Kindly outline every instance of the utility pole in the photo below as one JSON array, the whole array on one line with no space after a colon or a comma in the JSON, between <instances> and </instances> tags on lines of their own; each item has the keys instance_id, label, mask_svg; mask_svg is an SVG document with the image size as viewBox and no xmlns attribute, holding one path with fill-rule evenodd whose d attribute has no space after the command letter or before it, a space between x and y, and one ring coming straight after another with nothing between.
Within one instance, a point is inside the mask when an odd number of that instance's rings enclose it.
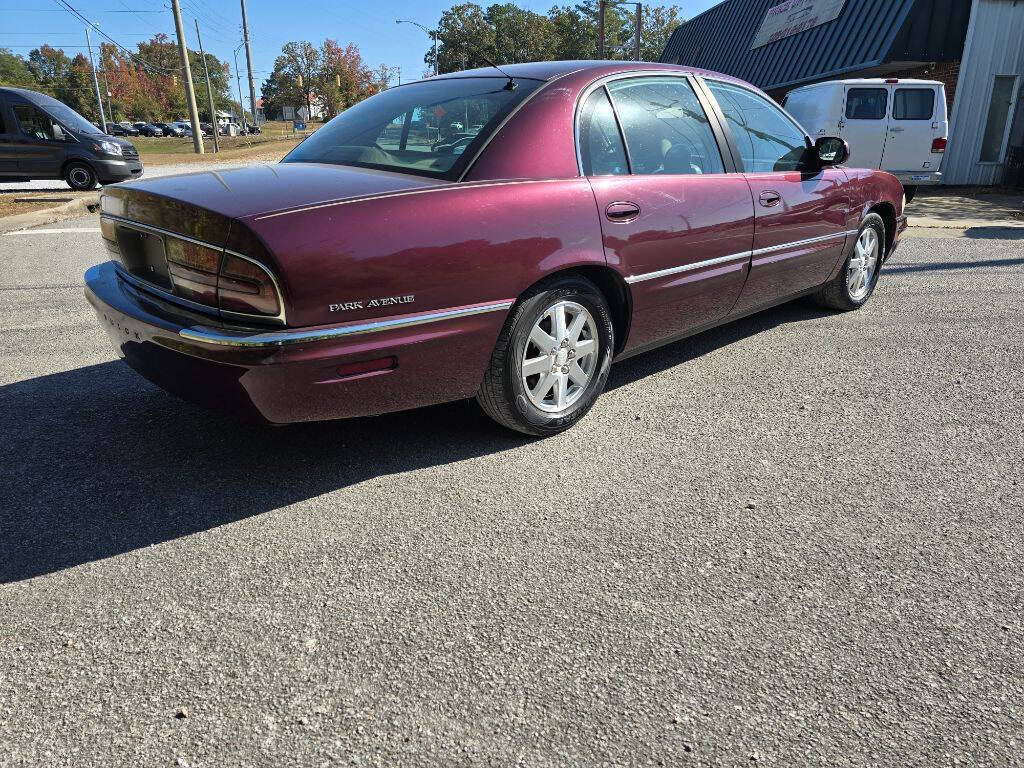
<instances>
[{"instance_id":1,"label":"utility pole","mask_svg":"<svg viewBox=\"0 0 1024 768\"><path fill-rule=\"evenodd\" d=\"M250 39L248 30L246 8L245 0L241 0L241 8L243 31L243 36L245 49L250 98L250 110L255 126L257 122L253 73L251 61Z\"/></svg>"},{"instance_id":2,"label":"utility pole","mask_svg":"<svg viewBox=\"0 0 1024 768\"><path fill-rule=\"evenodd\" d=\"M244 107L242 99L242 92L240 82L240 71L238 67L238 63L237 56L238 52L242 46L234 48L234 57L236 77L236 84L238 89L239 101L239 107L241 115L243 135L247 134L247 124L244 113ZM301 75L300 77L300 88L301 86Z\"/></svg>"},{"instance_id":3,"label":"utility pole","mask_svg":"<svg viewBox=\"0 0 1024 768\"><path fill-rule=\"evenodd\" d=\"M87 47L89 52L90 66L94 83L95 94L98 103L98 107L102 130L104 134L107 132L106 123L101 95L95 65L93 59L89 26L86 26Z\"/></svg>"},{"instance_id":4,"label":"utility pole","mask_svg":"<svg viewBox=\"0 0 1024 768\"><path fill-rule=\"evenodd\" d=\"M597 58L601 60L605 59L605 30L606 8L607 4L606 0L600 0L599 5L599 13L598 24L599 28L598 35L598 43Z\"/></svg>"},{"instance_id":5,"label":"utility pole","mask_svg":"<svg viewBox=\"0 0 1024 768\"><path fill-rule=\"evenodd\" d=\"M189 109L193 137L194 150L196 154L204 154L204 148L202 140L202 134L195 97L194 90L180 9L179 0L172 0L172 7L182 67L187 100Z\"/></svg>"},{"instance_id":6,"label":"utility pole","mask_svg":"<svg viewBox=\"0 0 1024 768\"><path fill-rule=\"evenodd\" d=\"M199 47L204 66L205 72L213 139L214 153L219 153L218 129L211 84L208 67L208 62L206 60L197 19L194 19Z\"/></svg>"},{"instance_id":7,"label":"utility pole","mask_svg":"<svg viewBox=\"0 0 1024 768\"><path fill-rule=\"evenodd\" d=\"M635 61L641 61L641 40L642 18L642 4L637 1L636 6L635 56Z\"/></svg>"}]
</instances>

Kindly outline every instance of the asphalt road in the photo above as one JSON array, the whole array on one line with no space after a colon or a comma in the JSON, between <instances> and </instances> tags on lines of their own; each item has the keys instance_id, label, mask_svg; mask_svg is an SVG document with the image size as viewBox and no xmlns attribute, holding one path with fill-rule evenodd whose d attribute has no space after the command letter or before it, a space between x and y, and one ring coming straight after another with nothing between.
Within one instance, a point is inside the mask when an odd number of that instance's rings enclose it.
<instances>
[{"instance_id":1,"label":"asphalt road","mask_svg":"<svg viewBox=\"0 0 1024 768\"><path fill-rule=\"evenodd\" d=\"M1024 396L1024 241L944 237L909 240L890 262L871 304L857 313L831 314L795 303L615 366L608 391L578 429L537 442L504 432L463 403L379 418L275 429L244 426L172 399L118 362L81 294L81 271L104 258L91 218L44 228L81 230L0 237L0 766L537 765L1007 766L1024 764L1024 434L1020 407Z\"/></svg>"}]
</instances>

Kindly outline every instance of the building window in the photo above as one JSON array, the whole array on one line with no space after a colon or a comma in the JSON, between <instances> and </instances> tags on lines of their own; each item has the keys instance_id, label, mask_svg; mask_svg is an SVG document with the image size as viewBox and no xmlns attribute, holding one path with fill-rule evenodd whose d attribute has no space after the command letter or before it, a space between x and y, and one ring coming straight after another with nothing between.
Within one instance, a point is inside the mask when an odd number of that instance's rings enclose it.
<instances>
[{"instance_id":1,"label":"building window","mask_svg":"<svg viewBox=\"0 0 1024 768\"><path fill-rule=\"evenodd\" d=\"M983 163L999 163L1001 159L1003 141L1006 131L1006 125L1009 114L1016 76L995 76L993 85L979 161Z\"/></svg>"},{"instance_id":2,"label":"building window","mask_svg":"<svg viewBox=\"0 0 1024 768\"><path fill-rule=\"evenodd\" d=\"M867 120L879 120L884 119L886 115L888 96L888 90L884 88L852 88L847 92L846 119Z\"/></svg>"},{"instance_id":3,"label":"building window","mask_svg":"<svg viewBox=\"0 0 1024 768\"><path fill-rule=\"evenodd\" d=\"M920 88L916 89L897 89L894 94L893 111L893 118L897 120L931 120L934 111L935 91L931 88Z\"/></svg>"}]
</instances>

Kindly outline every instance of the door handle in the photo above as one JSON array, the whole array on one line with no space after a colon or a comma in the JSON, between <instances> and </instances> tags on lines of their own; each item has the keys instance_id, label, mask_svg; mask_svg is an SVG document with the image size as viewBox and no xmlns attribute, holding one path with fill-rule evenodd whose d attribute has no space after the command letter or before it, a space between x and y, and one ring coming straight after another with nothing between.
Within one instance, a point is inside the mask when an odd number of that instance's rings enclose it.
<instances>
[{"instance_id":1,"label":"door handle","mask_svg":"<svg viewBox=\"0 0 1024 768\"><path fill-rule=\"evenodd\" d=\"M894 128L890 128L890 132L893 133L899 133L904 131L904 128L900 127L892 127Z\"/></svg>"},{"instance_id":2,"label":"door handle","mask_svg":"<svg viewBox=\"0 0 1024 768\"><path fill-rule=\"evenodd\" d=\"M771 190L765 190L760 193L759 202L763 207L776 207L781 201L781 196L778 192Z\"/></svg>"},{"instance_id":3,"label":"door handle","mask_svg":"<svg viewBox=\"0 0 1024 768\"><path fill-rule=\"evenodd\" d=\"M640 209L638 205L630 202L613 202L606 207L606 217L611 221L621 223L632 221L640 215Z\"/></svg>"}]
</instances>

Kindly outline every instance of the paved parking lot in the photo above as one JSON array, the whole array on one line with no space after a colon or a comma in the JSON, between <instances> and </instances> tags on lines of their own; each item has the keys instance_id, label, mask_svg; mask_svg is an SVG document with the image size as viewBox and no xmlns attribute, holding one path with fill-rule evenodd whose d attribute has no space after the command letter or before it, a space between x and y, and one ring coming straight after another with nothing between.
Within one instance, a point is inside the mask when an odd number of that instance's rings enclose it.
<instances>
[{"instance_id":1,"label":"paved parking lot","mask_svg":"<svg viewBox=\"0 0 1024 768\"><path fill-rule=\"evenodd\" d=\"M81 271L104 258L94 217L45 227L78 231L0 237L0 765L706 765L1020 765L1024 759L1024 492L1024 339L1024 242L1015 233L908 240L887 267L874 300L861 312L834 315L796 303L617 365L608 391L580 427L550 440L533 441L501 431L464 403L373 419L274 429L244 426L174 400L117 362L81 293Z\"/></svg>"}]
</instances>

